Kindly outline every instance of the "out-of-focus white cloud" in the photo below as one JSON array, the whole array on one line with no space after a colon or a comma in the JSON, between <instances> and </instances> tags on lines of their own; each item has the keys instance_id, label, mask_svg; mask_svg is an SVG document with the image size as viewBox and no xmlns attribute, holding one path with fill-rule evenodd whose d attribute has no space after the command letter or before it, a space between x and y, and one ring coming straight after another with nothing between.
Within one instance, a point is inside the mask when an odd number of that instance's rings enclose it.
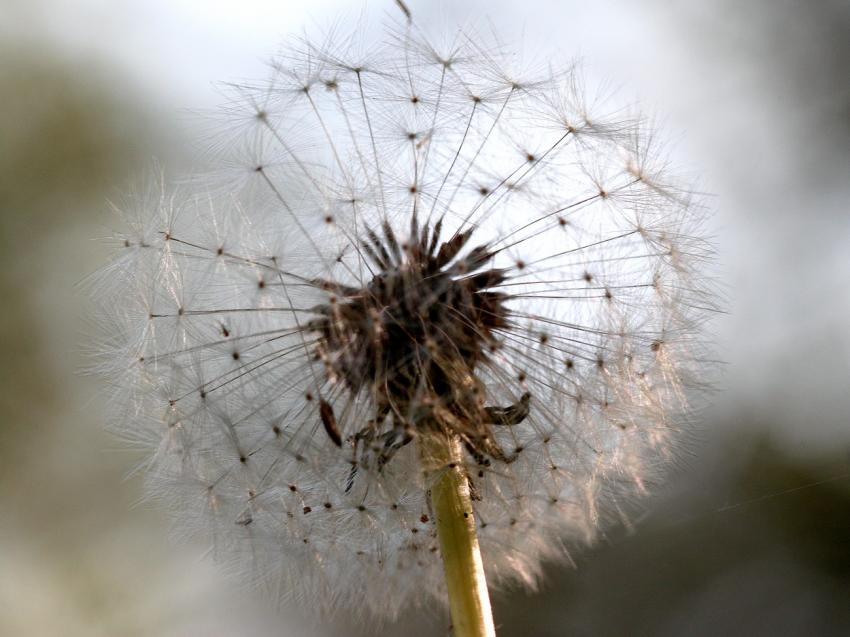
<instances>
[{"instance_id":1,"label":"out-of-focus white cloud","mask_svg":"<svg viewBox=\"0 0 850 637\"><path fill-rule=\"evenodd\" d=\"M344 16L346 25L361 18L377 24L384 15L401 17L393 1L356 3L344 0L314 0L310 2L274 2L267 0L216 0L208 3L196 0L79 0L72 2L11 0L10 9L0 16L0 33L26 38L26 29L35 29L42 38L77 55L99 55L180 104L215 101L209 86L214 81L255 76L262 72L261 61L269 57L286 36L329 26ZM486 31L490 22L504 39L524 36L525 43L547 54L560 50L566 56L584 54L609 75L632 76L638 69L647 49L642 41L650 30L653 41L662 36L653 29L653 16L619 0L605 0L591 4L571 0L528 3L472 0L462 3L409 1L420 23L424 25L469 25ZM623 68L623 51L631 51L632 68Z\"/></svg>"}]
</instances>

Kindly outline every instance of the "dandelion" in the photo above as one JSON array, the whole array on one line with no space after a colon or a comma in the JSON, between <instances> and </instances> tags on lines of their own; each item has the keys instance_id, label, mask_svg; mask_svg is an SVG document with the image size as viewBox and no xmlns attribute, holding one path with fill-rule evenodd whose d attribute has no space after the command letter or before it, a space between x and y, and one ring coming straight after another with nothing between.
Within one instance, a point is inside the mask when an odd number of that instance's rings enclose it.
<instances>
[{"instance_id":1,"label":"dandelion","mask_svg":"<svg viewBox=\"0 0 850 637\"><path fill-rule=\"evenodd\" d=\"M352 610L367 618L392 618L404 607L450 598L456 634L493 634L484 582L536 584L545 560L568 558L573 545L592 541L610 521L627 519L630 503L660 477L690 419L685 393L700 380L702 350L699 329L711 303L700 269L710 252L700 235L704 213L674 181L646 123L590 95L576 70L540 71L466 33L438 45L409 20L391 27L380 46L336 34L320 44L300 42L275 59L266 81L229 87L229 100L215 119L220 172L176 188L157 186L128 202L128 230L118 237L114 260L97 276L102 319L108 328L100 365L114 388L115 430L150 451L145 467L148 494L170 507L181 532L210 538L219 558L283 600L328 611ZM464 628L464 612L484 615L480 627Z\"/></svg>"}]
</instances>

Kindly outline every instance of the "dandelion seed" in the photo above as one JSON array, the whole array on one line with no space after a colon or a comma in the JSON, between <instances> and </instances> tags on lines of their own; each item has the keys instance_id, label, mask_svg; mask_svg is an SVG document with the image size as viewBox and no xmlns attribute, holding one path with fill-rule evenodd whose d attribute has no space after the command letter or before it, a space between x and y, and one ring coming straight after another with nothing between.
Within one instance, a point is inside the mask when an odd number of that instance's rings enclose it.
<instances>
[{"instance_id":1,"label":"dandelion seed","mask_svg":"<svg viewBox=\"0 0 850 637\"><path fill-rule=\"evenodd\" d=\"M450 472L469 504L460 519L476 530L489 583L536 583L544 560L565 558L568 547L589 540L659 476L689 418L685 394L701 373L700 325L712 300L699 270L711 251L700 237L703 212L669 174L642 122L589 97L577 71L524 77L510 68L510 57L466 35L441 48L420 33L406 4L398 3L406 19L379 48L354 39L299 45L276 60L265 83L233 87L216 152L232 151L206 187L192 183L174 191L158 186L129 205L127 233L117 238L115 260L96 278L108 334L101 369L113 381L116 430L152 451L146 468L148 493L170 505L182 532L211 537L219 557L285 599L329 609L348 608L369 616L393 618L404 606L446 599L435 513L438 477Z\"/></svg>"}]
</instances>

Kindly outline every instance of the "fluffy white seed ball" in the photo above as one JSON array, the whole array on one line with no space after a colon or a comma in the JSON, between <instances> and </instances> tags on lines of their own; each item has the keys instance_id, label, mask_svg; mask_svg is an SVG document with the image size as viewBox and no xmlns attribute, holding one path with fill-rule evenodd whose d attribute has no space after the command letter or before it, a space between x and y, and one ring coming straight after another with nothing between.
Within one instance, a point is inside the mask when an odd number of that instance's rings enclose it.
<instances>
[{"instance_id":1,"label":"fluffy white seed ball","mask_svg":"<svg viewBox=\"0 0 850 637\"><path fill-rule=\"evenodd\" d=\"M115 430L151 451L146 469L148 494L170 506L181 532L210 537L220 558L286 599L392 617L404 605L444 598L442 570L416 438L429 426L445 428L462 439L488 581L536 581L542 560L564 557L570 545L589 540L660 475L688 418L684 392L701 371L699 327L711 304L698 273L710 252L700 237L701 211L667 174L643 122L589 99L576 72L510 72L511 56L491 51L466 34L439 49L410 24L391 29L382 46L300 44L277 59L266 81L234 87L216 122L221 171L176 190L158 187L130 202L114 260L96 279L107 336L100 368L112 380Z\"/></svg>"}]
</instances>

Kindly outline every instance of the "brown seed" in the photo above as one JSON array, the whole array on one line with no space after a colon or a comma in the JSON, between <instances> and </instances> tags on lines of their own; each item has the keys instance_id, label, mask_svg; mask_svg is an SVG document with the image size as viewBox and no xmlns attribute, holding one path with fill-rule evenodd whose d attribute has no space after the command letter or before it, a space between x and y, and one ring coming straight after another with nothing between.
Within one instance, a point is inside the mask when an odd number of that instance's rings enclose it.
<instances>
[{"instance_id":1,"label":"brown seed","mask_svg":"<svg viewBox=\"0 0 850 637\"><path fill-rule=\"evenodd\" d=\"M342 437L331 405L323 399L320 402L320 416L326 432L328 436L336 446L341 447L342 445Z\"/></svg>"}]
</instances>

